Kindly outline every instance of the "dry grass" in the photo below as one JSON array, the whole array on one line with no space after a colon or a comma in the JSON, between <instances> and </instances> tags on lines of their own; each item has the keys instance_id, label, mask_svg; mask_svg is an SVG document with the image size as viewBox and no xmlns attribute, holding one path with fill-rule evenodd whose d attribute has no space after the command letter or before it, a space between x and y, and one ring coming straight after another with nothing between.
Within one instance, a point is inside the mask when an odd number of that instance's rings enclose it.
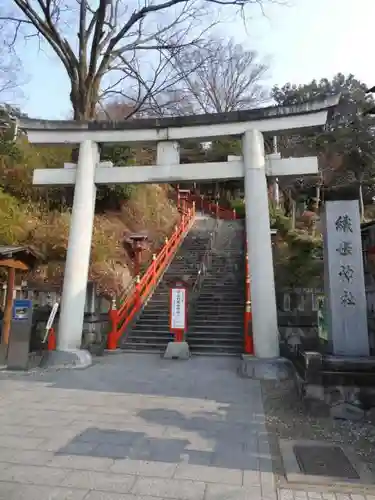
<instances>
[{"instance_id":1,"label":"dry grass","mask_svg":"<svg viewBox=\"0 0 375 500\"><path fill-rule=\"evenodd\" d=\"M122 245L125 234L130 232L147 231L149 238L148 246L142 257L144 261L148 260L153 252L158 250L164 239L165 235L169 235L178 220L178 213L175 206L169 200L167 187L156 185L136 186L132 195L120 212L109 213L95 217L92 244L90 271L90 278L98 283L101 291L109 295L121 292L131 280L132 272L132 262ZM68 242L70 211L57 212L47 212L35 204L20 204L17 199L0 191L0 244L26 244L34 247L46 256L47 263L38 267L28 278L36 282L48 282L55 285L61 284L64 270L64 263Z\"/></svg>"}]
</instances>

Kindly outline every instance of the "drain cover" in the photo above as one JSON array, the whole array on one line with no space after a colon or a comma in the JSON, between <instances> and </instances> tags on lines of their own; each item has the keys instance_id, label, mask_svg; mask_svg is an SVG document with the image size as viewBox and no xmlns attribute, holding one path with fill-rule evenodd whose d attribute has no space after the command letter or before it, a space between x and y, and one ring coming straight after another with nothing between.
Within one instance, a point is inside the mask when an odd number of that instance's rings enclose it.
<instances>
[{"instance_id":1,"label":"drain cover","mask_svg":"<svg viewBox=\"0 0 375 500\"><path fill-rule=\"evenodd\" d=\"M352 465L342 449L338 446L311 446L295 445L293 448L294 453L301 470L304 474L309 475L324 476L358 480L360 477Z\"/></svg>"}]
</instances>

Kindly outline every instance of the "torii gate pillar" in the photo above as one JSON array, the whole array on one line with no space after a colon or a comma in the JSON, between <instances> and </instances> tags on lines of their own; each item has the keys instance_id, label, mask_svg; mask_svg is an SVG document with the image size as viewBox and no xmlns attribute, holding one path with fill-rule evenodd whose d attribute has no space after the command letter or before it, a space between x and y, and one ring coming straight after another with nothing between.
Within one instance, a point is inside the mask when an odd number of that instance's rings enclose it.
<instances>
[{"instance_id":1,"label":"torii gate pillar","mask_svg":"<svg viewBox=\"0 0 375 500\"><path fill-rule=\"evenodd\" d=\"M97 144L90 140L86 140L80 144L78 162L76 170L74 196L71 219L64 277L57 341L57 351L50 351L48 362L55 365L63 364L76 365L82 367L89 366L91 362L91 356L89 352L81 349L82 329L84 318L86 295L94 219L96 196L96 188L94 180L96 167L99 162L99 153Z\"/></svg>"},{"instance_id":2,"label":"torii gate pillar","mask_svg":"<svg viewBox=\"0 0 375 500\"><path fill-rule=\"evenodd\" d=\"M242 141L242 146L244 166L244 185L246 208L246 223L247 243L251 281L252 316L255 354L257 358L273 358L279 356L279 341L274 274L269 212L267 185L265 167L265 157L263 135L258 131L253 129L245 132Z\"/></svg>"}]
</instances>

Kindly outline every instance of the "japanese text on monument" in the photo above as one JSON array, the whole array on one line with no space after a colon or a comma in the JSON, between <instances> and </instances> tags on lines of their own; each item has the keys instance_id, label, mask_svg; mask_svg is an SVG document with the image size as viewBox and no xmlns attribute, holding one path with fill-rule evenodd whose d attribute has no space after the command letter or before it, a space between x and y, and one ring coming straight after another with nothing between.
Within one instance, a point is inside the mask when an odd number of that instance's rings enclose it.
<instances>
[{"instance_id":1,"label":"japanese text on monument","mask_svg":"<svg viewBox=\"0 0 375 500\"><path fill-rule=\"evenodd\" d=\"M342 233L342 240L336 250L342 259L340 263L340 270L338 274L344 286L340 297L341 303L345 306L354 306L356 303L355 297L351 290L350 286L353 282L355 274L354 269L350 262L350 258L353 253L353 247L350 236L353 232L352 220L347 213L338 217L335 222L335 228L337 233Z\"/></svg>"}]
</instances>

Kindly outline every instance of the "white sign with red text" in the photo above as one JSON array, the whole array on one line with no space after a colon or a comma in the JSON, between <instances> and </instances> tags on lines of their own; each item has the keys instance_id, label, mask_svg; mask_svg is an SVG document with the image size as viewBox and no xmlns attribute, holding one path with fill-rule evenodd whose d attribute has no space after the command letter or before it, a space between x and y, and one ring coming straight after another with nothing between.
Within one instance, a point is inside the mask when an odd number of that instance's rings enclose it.
<instances>
[{"instance_id":1,"label":"white sign with red text","mask_svg":"<svg viewBox=\"0 0 375 500\"><path fill-rule=\"evenodd\" d=\"M185 331L186 327L186 288L172 288L170 296L170 325L171 331L177 331L175 330Z\"/></svg>"}]
</instances>

